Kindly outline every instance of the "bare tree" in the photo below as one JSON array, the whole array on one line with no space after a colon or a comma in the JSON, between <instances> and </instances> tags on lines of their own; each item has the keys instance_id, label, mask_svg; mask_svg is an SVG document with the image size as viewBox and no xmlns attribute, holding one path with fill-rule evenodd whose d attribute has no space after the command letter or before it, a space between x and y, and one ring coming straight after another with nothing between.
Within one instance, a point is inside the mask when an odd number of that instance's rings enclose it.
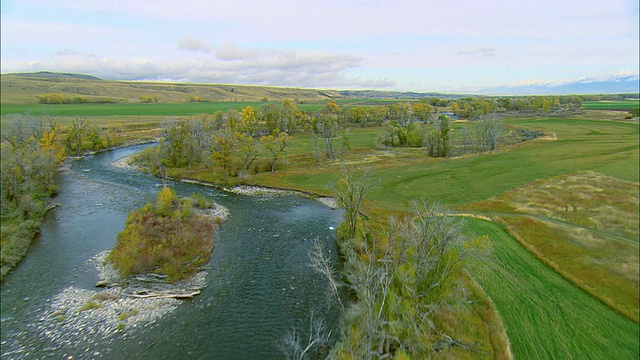
<instances>
[{"instance_id":1,"label":"bare tree","mask_svg":"<svg viewBox=\"0 0 640 360\"><path fill-rule=\"evenodd\" d=\"M474 129L479 152L490 151L496 150L499 137L503 127L501 119L496 116L489 116L491 117L484 118L474 122Z\"/></svg>"},{"instance_id":2,"label":"bare tree","mask_svg":"<svg viewBox=\"0 0 640 360\"><path fill-rule=\"evenodd\" d=\"M327 330L325 324L324 317L317 317L313 308L310 310L309 328L309 332L306 340L301 336L298 331L294 330L287 334L283 340L280 348L286 359L295 360L301 360L309 358L313 354L319 353L328 350L328 346L331 335L331 331Z\"/></svg>"},{"instance_id":3,"label":"bare tree","mask_svg":"<svg viewBox=\"0 0 640 360\"><path fill-rule=\"evenodd\" d=\"M345 168L343 168L343 175L339 182L335 192L339 206L345 209L346 233L343 235L348 239L354 236L356 232L357 221L364 198L367 192L371 189L372 185L370 179L371 171L366 171L362 172L361 176L357 178Z\"/></svg>"},{"instance_id":4,"label":"bare tree","mask_svg":"<svg viewBox=\"0 0 640 360\"><path fill-rule=\"evenodd\" d=\"M312 246L312 250L310 255L311 267L320 274L327 280L329 287L329 295L339 306L341 311L341 315L344 319L345 313L345 308L340 296L340 289L343 284L339 279L331 262L331 255L325 251L317 238L316 238Z\"/></svg>"}]
</instances>

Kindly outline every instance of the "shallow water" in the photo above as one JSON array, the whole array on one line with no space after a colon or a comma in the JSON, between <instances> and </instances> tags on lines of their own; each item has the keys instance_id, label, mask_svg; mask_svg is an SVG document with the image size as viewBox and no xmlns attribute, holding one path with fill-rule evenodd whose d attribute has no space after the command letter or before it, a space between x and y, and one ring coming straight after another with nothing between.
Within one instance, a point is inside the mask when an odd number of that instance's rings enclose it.
<instances>
[{"instance_id":1,"label":"shallow water","mask_svg":"<svg viewBox=\"0 0 640 360\"><path fill-rule=\"evenodd\" d=\"M54 296L70 286L93 290L98 276L87 260L96 254L114 246L117 234L123 229L128 212L149 202L154 202L161 185L157 179L148 175L111 166L110 162L141 150L145 146L136 146L90 156L73 164L72 170L59 175L60 193L54 200L59 206L48 213L39 236L34 242L26 258L3 282L1 290L1 350L3 359L75 358L154 359L208 358L221 359L278 359L283 357L278 345L289 331L296 328L305 336L311 307L321 312L325 310L327 283L309 268L309 252L314 239L319 238L326 249L336 254L334 229L341 220L341 212L327 208L315 201L296 196L285 196L269 198L227 194L208 187L183 183L168 183L181 197L201 192L228 208L232 214L217 233L206 287L196 299L183 301L175 310L155 323L101 338L81 333L69 335L64 343L51 340L38 325ZM334 309L327 314L329 326L335 327L337 314Z\"/></svg>"}]
</instances>

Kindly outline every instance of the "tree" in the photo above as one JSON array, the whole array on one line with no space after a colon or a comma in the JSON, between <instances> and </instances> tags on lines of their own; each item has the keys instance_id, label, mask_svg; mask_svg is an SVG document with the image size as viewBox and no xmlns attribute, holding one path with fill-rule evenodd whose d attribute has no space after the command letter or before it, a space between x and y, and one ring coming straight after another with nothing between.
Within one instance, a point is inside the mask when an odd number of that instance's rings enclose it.
<instances>
[{"instance_id":1,"label":"tree","mask_svg":"<svg viewBox=\"0 0 640 360\"><path fill-rule=\"evenodd\" d=\"M83 147L82 145L87 126L85 118L78 117L72 121L72 127L68 128L65 140L65 144L70 152L74 152L76 155L80 155L83 151Z\"/></svg>"},{"instance_id":2,"label":"tree","mask_svg":"<svg viewBox=\"0 0 640 360\"><path fill-rule=\"evenodd\" d=\"M323 317L316 317L315 310L311 309L310 314L308 336L305 341L298 332L294 330L286 335L280 348L286 359L291 360L301 360L309 358L309 355L316 355L327 351L331 332L327 330Z\"/></svg>"},{"instance_id":3,"label":"tree","mask_svg":"<svg viewBox=\"0 0 640 360\"><path fill-rule=\"evenodd\" d=\"M177 197L174 191L166 186L158 193L156 207L159 213L169 216L177 203Z\"/></svg>"},{"instance_id":4,"label":"tree","mask_svg":"<svg viewBox=\"0 0 640 360\"><path fill-rule=\"evenodd\" d=\"M260 140L260 142L270 154L271 172L274 172L276 168L276 163L281 156L284 152L289 143L290 137L285 132L281 132L276 135L278 136L269 135L263 136Z\"/></svg>"},{"instance_id":5,"label":"tree","mask_svg":"<svg viewBox=\"0 0 640 360\"><path fill-rule=\"evenodd\" d=\"M491 116L486 118L481 119L474 122L474 129L479 152L490 151L496 150L499 137L503 127L502 121L496 116Z\"/></svg>"},{"instance_id":6,"label":"tree","mask_svg":"<svg viewBox=\"0 0 640 360\"><path fill-rule=\"evenodd\" d=\"M256 134L257 128L258 123L255 111L250 105L241 110L241 115L242 131L252 136Z\"/></svg>"},{"instance_id":7,"label":"tree","mask_svg":"<svg viewBox=\"0 0 640 360\"><path fill-rule=\"evenodd\" d=\"M353 238L356 233L358 219L363 201L365 196L372 186L370 179L371 171L363 171L359 178L343 167L342 176L335 189L336 196L338 205L345 210L344 219L344 230L338 234L342 239L347 240Z\"/></svg>"},{"instance_id":8,"label":"tree","mask_svg":"<svg viewBox=\"0 0 640 360\"><path fill-rule=\"evenodd\" d=\"M375 359L392 358L401 352L414 358L429 358L442 349L452 345L473 350L473 346L452 338L439 328L434 316L452 301L452 288L457 285L457 275L462 267L466 240L456 220L437 206L424 203L414 203L412 213L400 219L390 219L388 227L377 235L366 228L362 234L366 239L378 237L351 247L343 247L346 260L346 276L349 286L358 299L349 312L348 322L345 326L346 332L338 350L338 357L365 359Z\"/></svg>"},{"instance_id":9,"label":"tree","mask_svg":"<svg viewBox=\"0 0 640 360\"><path fill-rule=\"evenodd\" d=\"M325 147L325 153L326 157L330 160L335 160L335 154L333 148L333 142L337 135L339 127L337 120L335 115L325 113L321 113L318 118L314 121L312 130L315 134L323 139Z\"/></svg>"}]
</instances>

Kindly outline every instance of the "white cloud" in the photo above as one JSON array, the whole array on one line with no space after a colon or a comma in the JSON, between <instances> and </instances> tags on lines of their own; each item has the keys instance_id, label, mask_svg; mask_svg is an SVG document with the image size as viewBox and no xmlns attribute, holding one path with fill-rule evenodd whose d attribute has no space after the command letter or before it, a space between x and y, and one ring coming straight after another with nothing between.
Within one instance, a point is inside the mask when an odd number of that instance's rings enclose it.
<instances>
[{"instance_id":1,"label":"white cloud","mask_svg":"<svg viewBox=\"0 0 640 360\"><path fill-rule=\"evenodd\" d=\"M180 50L184 50L196 52L210 53L212 51L212 47L208 44L201 40L191 36L185 36L178 42L177 47Z\"/></svg>"},{"instance_id":2,"label":"white cloud","mask_svg":"<svg viewBox=\"0 0 640 360\"><path fill-rule=\"evenodd\" d=\"M58 52L58 58L53 62L4 62L2 72L47 71L74 72L91 74L106 79L129 80L152 80L221 83L251 84L298 87L337 88L370 87L374 88L395 86L396 82L387 78L377 79L367 79L347 76L348 71L359 67L362 59L354 55L311 51L301 51L290 49L238 49L232 44L215 49L216 58L204 58L173 60L162 60L146 58L131 58L99 57L93 54L84 54L73 50L67 49Z\"/></svg>"}]
</instances>

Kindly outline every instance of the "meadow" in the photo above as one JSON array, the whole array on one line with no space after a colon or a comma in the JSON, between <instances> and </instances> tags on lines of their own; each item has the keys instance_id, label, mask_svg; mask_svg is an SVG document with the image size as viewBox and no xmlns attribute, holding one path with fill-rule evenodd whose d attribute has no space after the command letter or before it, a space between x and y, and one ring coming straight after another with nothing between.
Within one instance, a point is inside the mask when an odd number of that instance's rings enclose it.
<instances>
[{"instance_id":1,"label":"meadow","mask_svg":"<svg viewBox=\"0 0 640 360\"><path fill-rule=\"evenodd\" d=\"M253 101L255 102L207 102L163 103L129 103L107 104L42 104L20 105L2 105L0 115L19 114L45 114L56 117L160 117L191 116L205 113L211 114L217 111L226 111L230 109L234 109L239 111L248 106L258 109L267 102ZM319 109L322 105L318 103L298 104L301 110L309 111Z\"/></svg>"},{"instance_id":2,"label":"meadow","mask_svg":"<svg viewBox=\"0 0 640 360\"><path fill-rule=\"evenodd\" d=\"M637 359L639 355L639 329L637 323L619 314L595 299L549 268L507 234L500 226L487 221L468 218L467 223L474 234L488 235L492 240L492 254L488 260L478 264L474 269L474 275L493 300L505 324L508 336L516 359Z\"/></svg>"},{"instance_id":3,"label":"meadow","mask_svg":"<svg viewBox=\"0 0 640 360\"><path fill-rule=\"evenodd\" d=\"M583 102L582 107L586 109L593 110L617 110L630 111L634 109L638 109L640 107L640 103L638 99L633 100L626 100L604 101L587 101Z\"/></svg>"}]
</instances>

